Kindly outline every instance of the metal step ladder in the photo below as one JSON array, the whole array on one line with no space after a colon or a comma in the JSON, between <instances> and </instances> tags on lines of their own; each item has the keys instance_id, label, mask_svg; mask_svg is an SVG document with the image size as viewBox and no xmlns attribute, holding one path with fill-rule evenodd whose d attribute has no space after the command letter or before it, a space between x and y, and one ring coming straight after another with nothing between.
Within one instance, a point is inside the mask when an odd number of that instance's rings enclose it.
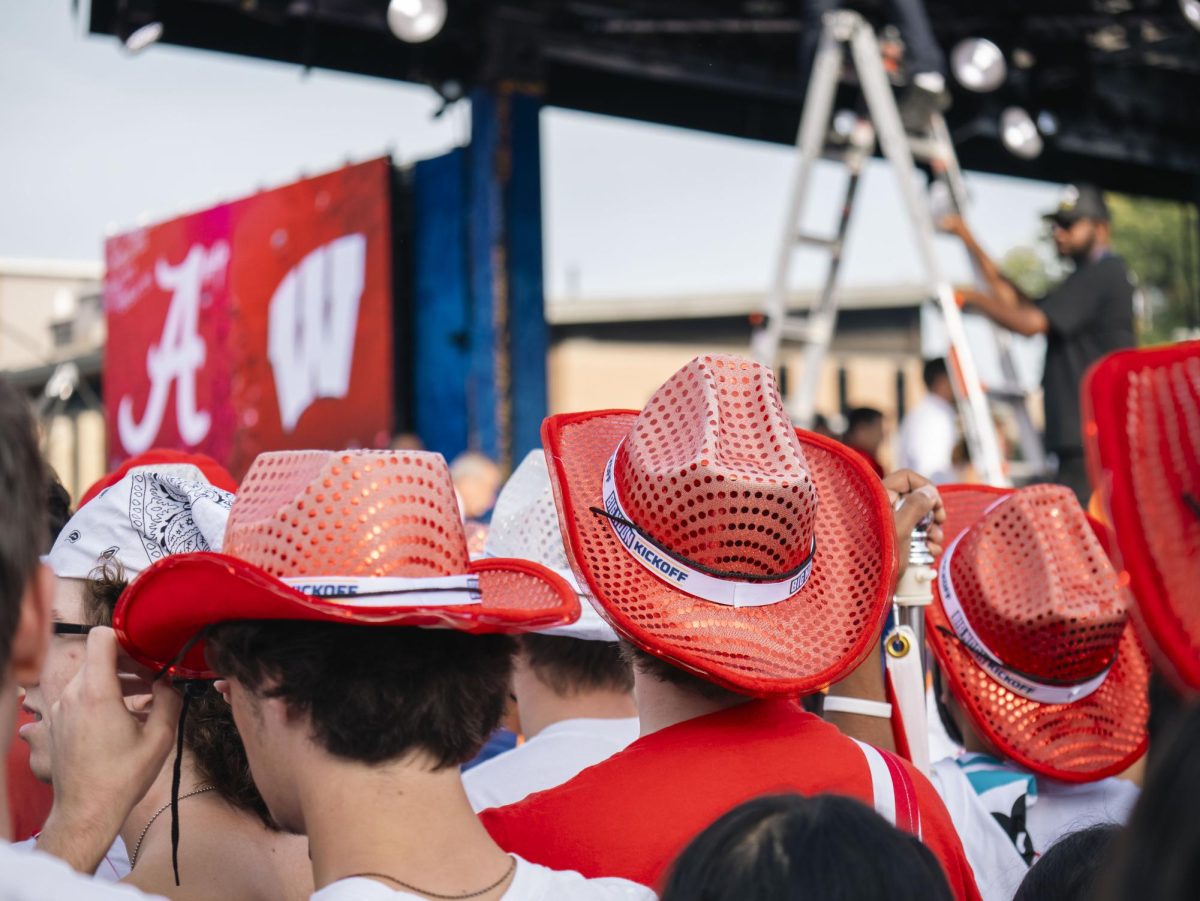
<instances>
[{"instance_id":1,"label":"metal step ladder","mask_svg":"<svg viewBox=\"0 0 1200 901\"><path fill-rule=\"evenodd\" d=\"M904 127L873 27L854 11L836 11L825 15L823 32L810 77L797 140L796 169L772 286L755 324L751 351L760 362L775 367L784 343L803 347L803 367L786 399L789 414L804 427L812 423L817 382L836 328L839 276L846 234L863 169L877 142L897 176L903 204L914 231L931 298L942 312L950 347L947 360L968 451L981 480L996 485L1009 484L989 406L970 347L953 287L941 273L934 244L934 224L927 194L919 180L916 159L929 165L936 178L944 181L956 208L961 212L967 206L965 185L944 118L934 111L926 135L909 135ZM844 200L833 237L814 235L803 231L803 217L817 159L838 159L848 170ZM801 246L816 247L829 253L825 279L814 305L806 316L789 315L788 295L793 258ZM1030 419L1009 346L1005 342L997 348L1007 384L997 388L1012 405L1021 435L1023 453L1037 467L1041 462L1041 441ZM841 114L834 120L833 108L848 49L871 120L848 125Z\"/></svg>"}]
</instances>

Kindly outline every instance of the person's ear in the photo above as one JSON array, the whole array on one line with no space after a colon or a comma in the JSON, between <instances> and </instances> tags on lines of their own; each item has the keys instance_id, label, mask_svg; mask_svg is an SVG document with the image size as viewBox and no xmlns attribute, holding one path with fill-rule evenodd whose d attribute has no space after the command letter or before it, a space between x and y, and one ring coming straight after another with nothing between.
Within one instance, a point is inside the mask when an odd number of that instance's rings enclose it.
<instances>
[{"instance_id":1,"label":"person's ear","mask_svg":"<svg viewBox=\"0 0 1200 901\"><path fill-rule=\"evenodd\" d=\"M27 686L36 684L39 679L48 648L51 633L52 609L56 577L49 567L39 563L30 578L20 602L20 613L10 655L13 676L18 685Z\"/></svg>"}]
</instances>

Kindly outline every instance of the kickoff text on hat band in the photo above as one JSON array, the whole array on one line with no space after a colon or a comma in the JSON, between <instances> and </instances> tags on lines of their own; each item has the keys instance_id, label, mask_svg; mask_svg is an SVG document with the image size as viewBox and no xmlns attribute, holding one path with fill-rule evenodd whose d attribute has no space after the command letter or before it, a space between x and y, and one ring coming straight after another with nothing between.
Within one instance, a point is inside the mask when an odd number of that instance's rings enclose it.
<instances>
[{"instance_id":1,"label":"kickoff text on hat band","mask_svg":"<svg viewBox=\"0 0 1200 901\"><path fill-rule=\"evenodd\" d=\"M603 479L603 503L607 521L627 554L657 577L683 592L702 599L732 607L766 606L784 601L798 593L810 579L815 555L815 535L809 557L800 568L782 580L749 582L721 578L702 572L647 537L639 530L627 524L633 522L621 504L615 478L615 465L620 444L605 467Z\"/></svg>"},{"instance_id":2,"label":"kickoff text on hat band","mask_svg":"<svg viewBox=\"0 0 1200 901\"><path fill-rule=\"evenodd\" d=\"M390 577L296 577L280 579L284 584L306 595L328 599L344 599L347 604L356 607L399 607L444 606L478 604L482 601L478 575L453 575L442 577L416 578Z\"/></svg>"},{"instance_id":3,"label":"kickoff text on hat band","mask_svg":"<svg viewBox=\"0 0 1200 901\"><path fill-rule=\"evenodd\" d=\"M1026 674L1017 672L1003 664L997 655L990 650L971 625L955 591L950 571L950 564L958 544L968 532L964 530L951 544L945 552L939 565L938 582L943 609L956 637L970 652L973 658L995 681L1016 694L1038 703L1053 705L1068 704L1088 697L1102 685L1113 667L1111 662L1096 676L1075 684L1051 684L1039 681Z\"/></svg>"}]
</instances>

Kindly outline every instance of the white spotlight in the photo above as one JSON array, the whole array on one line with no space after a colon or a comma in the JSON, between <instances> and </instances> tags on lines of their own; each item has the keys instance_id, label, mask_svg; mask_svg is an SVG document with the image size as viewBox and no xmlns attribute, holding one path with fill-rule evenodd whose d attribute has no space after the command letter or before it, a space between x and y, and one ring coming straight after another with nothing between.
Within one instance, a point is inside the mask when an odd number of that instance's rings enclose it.
<instances>
[{"instance_id":1,"label":"white spotlight","mask_svg":"<svg viewBox=\"0 0 1200 901\"><path fill-rule=\"evenodd\" d=\"M1200 0L1179 0L1179 5L1186 19L1193 28L1200 30Z\"/></svg>"},{"instance_id":2,"label":"white spotlight","mask_svg":"<svg viewBox=\"0 0 1200 901\"><path fill-rule=\"evenodd\" d=\"M158 41L164 32L162 22L154 21L140 27L131 32L124 42L124 47L129 54L137 54Z\"/></svg>"},{"instance_id":3,"label":"white spotlight","mask_svg":"<svg viewBox=\"0 0 1200 901\"><path fill-rule=\"evenodd\" d=\"M989 40L981 38L970 38L960 41L953 49L951 55L951 65L955 76L962 86L974 92L983 93L994 91L1003 84L1007 74L1007 68L1004 56L998 46Z\"/></svg>"},{"instance_id":4,"label":"white spotlight","mask_svg":"<svg viewBox=\"0 0 1200 901\"><path fill-rule=\"evenodd\" d=\"M390 0L386 16L388 25L393 34L401 40L410 43L421 43L429 40L438 34L444 26L447 13L446 0Z\"/></svg>"},{"instance_id":5,"label":"white spotlight","mask_svg":"<svg viewBox=\"0 0 1200 901\"><path fill-rule=\"evenodd\" d=\"M1048 110L1044 110L1038 114L1036 121L1038 129L1044 136L1051 137L1057 134L1059 127L1058 118Z\"/></svg>"},{"instance_id":6,"label":"white spotlight","mask_svg":"<svg viewBox=\"0 0 1200 901\"><path fill-rule=\"evenodd\" d=\"M1022 159L1033 159L1041 154L1044 144L1036 125L1028 113L1024 109L1017 107L1009 107L1002 112L1000 124L1002 143L1009 152Z\"/></svg>"}]
</instances>

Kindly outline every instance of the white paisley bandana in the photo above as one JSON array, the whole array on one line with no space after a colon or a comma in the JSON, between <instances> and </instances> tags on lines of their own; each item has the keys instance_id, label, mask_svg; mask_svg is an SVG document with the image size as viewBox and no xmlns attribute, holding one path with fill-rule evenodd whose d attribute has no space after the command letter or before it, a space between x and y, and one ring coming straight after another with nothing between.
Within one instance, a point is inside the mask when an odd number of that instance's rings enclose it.
<instances>
[{"instance_id":1,"label":"white paisley bandana","mask_svg":"<svg viewBox=\"0 0 1200 901\"><path fill-rule=\"evenodd\" d=\"M46 561L58 577L86 579L107 561L119 562L127 579L131 578L159 559L175 553L221 550L225 527L234 495L211 485L197 467L187 464L168 464L134 468L78 510L61 531Z\"/></svg>"}]
</instances>

